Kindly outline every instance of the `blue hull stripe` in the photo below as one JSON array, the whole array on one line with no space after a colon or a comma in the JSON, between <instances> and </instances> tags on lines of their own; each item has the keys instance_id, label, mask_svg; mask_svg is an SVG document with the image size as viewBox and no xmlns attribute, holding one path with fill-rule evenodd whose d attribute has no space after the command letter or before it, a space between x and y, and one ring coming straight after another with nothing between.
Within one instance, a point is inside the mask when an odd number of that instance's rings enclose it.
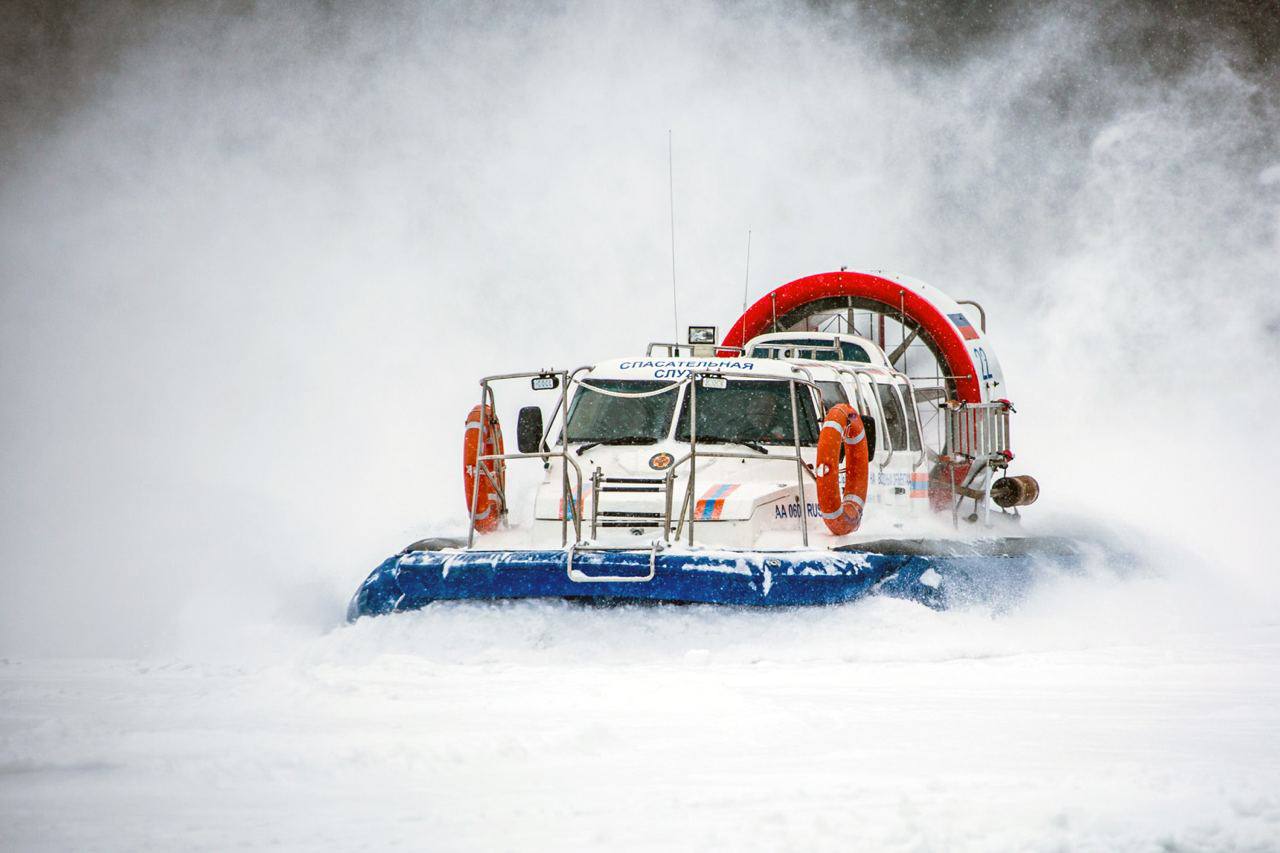
<instances>
[{"instance_id":1,"label":"blue hull stripe","mask_svg":"<svg viewBox=\"0 0 1280 853\"><path fill-rule=\"evenodd\" d=\"M417 609L434 601L475 599L558 598L678 602L754 606L830 605L857 600L872 594L887 594L941 609L965 601L1011 600L1029 588L1035 567L1048 565L1043 557L964 554L886 554L851 551L793 553L781 552L669 552L658 555L655 577L647 582L575 582L568 577L564 550L543 551L417 551L390 557L371 573L351 601L348 618ZM648 551L578 552L574 569L588 574L615 577L648 574ZM1079 558L1049 560L1058 570L1080 564Z\"/></svg>"}]
</instances>

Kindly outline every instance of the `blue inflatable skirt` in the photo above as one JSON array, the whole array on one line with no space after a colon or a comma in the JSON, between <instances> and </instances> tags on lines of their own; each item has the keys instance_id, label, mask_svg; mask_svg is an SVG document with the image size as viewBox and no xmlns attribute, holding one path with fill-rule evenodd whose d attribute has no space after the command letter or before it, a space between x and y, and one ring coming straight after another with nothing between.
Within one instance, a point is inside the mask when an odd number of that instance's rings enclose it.
<instances>
[{"instance_id":1,"label":"blue inflatable skirt","mask_svg":"<svg viewBox=\"0 0 1280 853\"><path fill-rule=\"evenodd\" d=\"M658 551L573 551L559 550L463 550L447 540L424 540L387 559L373 571L356 592L348 608L348 619L416 609L435 601L540 598L580 599L608 604L627 602L699 603L743 606L784 607L840 604L876 593L910 599L940 609L971 601L990 601L1021 596L1031 584L1038 568L1071 569L1080 566L1082 553L1070 540L1055 538L1007 538L971 542L932 540L885 540L837 550L757 551L666 547Z\"/></svg>"}]
</instances>

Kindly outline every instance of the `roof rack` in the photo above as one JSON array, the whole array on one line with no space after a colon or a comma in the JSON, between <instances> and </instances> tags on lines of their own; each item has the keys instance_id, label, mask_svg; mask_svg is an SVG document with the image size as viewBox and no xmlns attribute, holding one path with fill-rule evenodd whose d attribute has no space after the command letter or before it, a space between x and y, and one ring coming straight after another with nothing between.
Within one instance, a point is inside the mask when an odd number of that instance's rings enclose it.
<instances>
[{"instance_id":1,"label":"roof rack","mask_svg":"<svg viewBox=\"0 0 1280 853\"><path fill-rule=\"evenodd\" d=\"M796 353L803 352L829 352L842 357L843 351L839 344L824 345L820 344L803 344L799 342L793 342L788 346L785 341L767 341L753 345L752 350L763 350L773 355L764 356L781 360L786 359L806 358Z\"/></svg>"},{"instance_id":2,"label":"roof rack","mask_svg":"<svg viewBox=\"0 0 1280 853\"><path fill-rule=\"evenodd\" d=\"M696 348L702 348L711 350L710 355L715 356L724 351L729 351L733 354L741 355L745 353L745 348L738 346L731 346L719 344L684 344L664 342L650 342L646 349L646 356L654 356L655 350L666 349L665 354L670 357L683 357L681 350L687 350L690 357L697 357Z\"/></svg>"}]
</instances>

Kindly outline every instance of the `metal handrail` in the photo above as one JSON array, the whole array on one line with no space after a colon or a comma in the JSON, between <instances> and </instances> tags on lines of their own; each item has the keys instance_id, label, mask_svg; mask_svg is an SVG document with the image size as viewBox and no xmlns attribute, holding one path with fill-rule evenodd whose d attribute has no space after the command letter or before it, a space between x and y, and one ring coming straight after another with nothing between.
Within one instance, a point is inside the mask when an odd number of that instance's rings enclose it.
<instances>
[{"instance_id":1,"label":"metal handrail","mask_svg":"<svg viewBox=\"0 0 1280 853\"><path fill-rule=\"evenodd\" d=\"M869 415L871 411L870 407L867 405L860 382L857 381L860 371L855 368L851 368L843 365L836 368L837 373L852 376L856 402L857 401L861 411Z\"/></svg>"},{"instance_id":2,"label":"metal handrail","mask_svg":"<svg viewBox=\"0 0 1280 853\"><path fill-rule=\"evenodd\" d=\"M740 346L733 346L721 344L687 344L660 342L650 342L646 348L646 356L652 356L656 348L666 348L668 357L682 357L678 351L683 348L691 350L695 347L702 346L710 347L717 351L714 357L718 357L718 350L731 350L742 356L746 350ZM690 357L694 357L691 351Z\"/></svg>"},{"instance_id":3,"label":"metal handrail","mask_svg":"<svg viewBox=\"0 0 1280 853\"><path fill-rule=\"evenodd\" d=\"M581 365L570 371L562 386L561 399L558 400L553 408L558 411L563 407L565 414L565 421L567 421L568 404L567 397L570 385L584 385L581 381L577 379L578 374L592 369L592 365ZM554 414L545 427L542 438L542 446L549 446L548 440L556 425L556 418ZM562 375L566 372L558 372ZM540 376L545 374L540 372Z\"/></svg>"},{"instance_id":4,"label":"metal handrail","mask_svg":"<svg viewBox=\"0 0 1280 853\"><path fill-rule=\"evenodd\" d=\"M792 377L767 376L745 371L695 371L662 391L678 391L682 385L690 385L690 452L671 465L664 478L665 510L662 537L664 542L670 541L675 472L683 463L690 462L689 484L677 523L676 540L682 535L686 508L689 514L688 544L694 544L697 457L794 461L797 467L797 490L800 503L800 527L803 545L808 546L807 513L804 478L806 474L816 483L816 477L807 467L801 453L797 391L797 386L805 386L820 399L821 390L813 379L812 372L800 365L788 365ZM792 418L794 452L790 454L752 454L697 450L697 383L707 377L717 377L784 382L788 383ZM582 495L583 475L579 463L570 456L566 430L565 440L559 442L559 450L547 450L531 453L480 454L476 458L477 475L473 482L469 519L468 549L474 547L476 511L481 470L496 484L490 466L480 465L485 462L537 458L546 462L555 457L561 458L562 494L566 509L561 513L562 547L569 549L570 573L573 578L572 553L574 548L582 549L582 512L569 485L569 466L574 470L578 495ZM578 374L590 367L583 366L571 371L545 370L493 375L481 379L481 407L497 408L491 382L555 375L562 381L562 390L555 407L563 427L567 422L570 384L591 387L577 378ZM656 554L656 545L651 560L651 577L601 578L618 582L651 578ZM571 512L576 542L571 546L568 540L568 523ZM484 447L487 423L482 417L478 446ZM554 414L543 436L544 447L553 429L556 419Z\"/></svg>"},{"instance_id":5,"label":"metal handrail","mask_svg":"<svg viewBox=\"0 0 1280 853\"><path fill-rule=\"evenodd\" d=\"M568 377L564 382L562 387L561 400L557 400L555 408L558 412L563 402L563 409L565 413L564 423L562 425L562 430L567 424L568 404L567 397L570 385L577 382L576 378L579 373L590 370L592 365L582 365L568 372ZM547 447L549 438L557 420L554 415L548 422L543 434L541 446Z\"/></svg>"},{"instance_id":6,"label":"metal handrail","mask_svg":"<svg viewBox=\"0 0 1280 853\"><path fill-rule=\"evenodd\" d=\"M800 351L813 352L829 352L843 356L843 350L838 344L822 345L804 345L798 342L791 342L790 346L784 345L789 342L779 341L769 341L753 345L753 350L760 349L777 354L763 357L779 360L806 358L795 354ZM783 354L789 351L790 355Z\"/></svg>"},{"instance_id":7,"label":"metal handrail","mask_svg":"<svg viewBox=\"0 0 1280 853\"><path fill-rule=\"evenodd\" d=\"M577 476L578 496L582 490L582 474L577 462L569 457L567 442L561 442L560 452L547 451L535 453L495 454L477 454L476 469L469 505L469 524L467 549L474 547L476 529L475 524L482 462L526 458L540 458L545 462L555 455L562 459L562 493L566 511L561 513L562 546L568 545L568 511L573 510L575 540L581 540L581 513L569 488L568 466L572 464ZM562 392L556 406L567 423L568 389L569 372L565 371L542 370L538 371L493 375L481 378L481 407L480 430L477 445L478 449L485 447L487 420L483 415L486 404L490 405L491 410L496 411L496 402L491 383L498 381L554 375L559 376L562 384ZM483 466L485 476L497 485L489 466ZM502 496L503 507L501 511L505 514L505 492Z\"/></svg>"},{"instance_id":8,"label":"metal handrail","mask_svg":"<svg viewBox=\"0 0 1280 853\"><path fill-rule=\"evenodd\" d=\"M540 459L547 462L552 456L565 458L575 471L577 486L577 495L582 495L583 474L577 461L561 452L548 451L546 452L481 455L477 457L477 464L482 461L501 461L521 459ZM583 511L573 493L564 494L566 512L562 512L562 546L567 544L567 524L571 512L574 525L575 538L581 541L581 516ZM468 540L468 548L472 547L472 539ZM567 484L567 473L565 478Z\"/></svg>"},{"instance_id":9,"label":"metal handrail","mask_svg":"<svg viewBox=\"0 0 1280 853\"><path fill-rule=\"evenodd\" d=\"M940 405L947 413L947 455L962 455L974 459L999 455L1001 451L1008 450L1009 439L1009 406L1003 402L969 403L951 401ZM971 436L961 437L961 430L975 433L977 437ZM964 417L969 412L979 413L974 416Z\"/></svg>"},{"instance_id":10,"label":"metal handrail","mask_svg":"<svg viewBox=\"0 0 1280 853\"><path fill-rule=\"evenodd\" d=\"M911 399L911 407L910 411L914 414L914 418L908 418L908 426L913 420L916 426L917 440L920 449L919 456L913 466L918 467L928 457L922 429L919 418L918 405L913 384L910 378L904 373L891 368L893 375L903 380ZM894 386L901 398L900 386Z\"/></svg>"},{"instance_id":11,"label":"metal handrail","mask_svg":"<svg viewBox=\"0 0 1280 853\"><path fill-rule=\"evenodd\" d=\"M602 548L583 545L579 542L567 546L566 551L567 558L566 565L568 577L571 581L581 583L610 583L647 582L653 580L656 575L656 560L658 551L663 547L663 542L654 539L650 547L649 569L648 574L641 576L618 576L590 575L575 569L573 565L573 559L575 551L603 551L610 552L639 550L631 548Z\"/></svg>"},{"instance_id":12,"label":"metal handrail","mask_svg":"<svg viewBox=\"0 0 1280 853\"><path fill-rule=\"evenodd\" d=\"M837 372L852 376L856 395L865 412L869 412L858 377L865 376L873 387L879 384L871 368L862 368L843 365L836 368ZM912 380L904 373L890 367L886 371L893 377L903 380L910 394L913 410L917 404ZM927 456L923 436L917 413L916 422L916 431L920 454L913 466L919 466ZM894 447L892 437L886 428L883 437L888 448L888 453L885 459L880 465L881 469L885 468L892 460L898 449ZM902 394L900 386L890 384L904 408L904 417L906 414L906 401ZM876 367L875 370L886 370L886 368ZM876 440L880 439L879 429ZM909 450L909 442L905 450Z\"/></svg>"},{"instance_id":13,"label":"metal handrail","mask_svg":"<svg viewBox=\"0 0 1280 853\"><path fill-rule=\"evenodd\" d=\"M904 416L908 422L904 424L904 432L908 431L912 422L916 423L917 441L920 449L919 454L911 467L918 467L925 457L923 438L919 428L918 412L914 418L907 417L907 401L902 392L902 386L895 384L891 386L904 410ZM914 395L908 382L907 388L911 395L911 403L913 414L915 404ZM907 449L909 450L910 437L908 432Z\"/></svg>"},{"instance_id":14,"label":"metal handrail","mask_svg":"<svg viewBox=\"0 0 1280 853\"><path fill-rule=\"evenodd\" d=\"M694 545L696 479L697 439L697 419L696 404L698 379L706 377L727 377L789 382L795 455L753 454L732 454L705 450L701 455L711 457L758 459L794 459L797 466L797 487L800 504L800 526L803 545L808 546L807 516L803 477L807 469L801 454L796 393L796 384L808 386L821 400L821 390L812 379L812 373L802 366L788 365L793 373L807 375L808 379L772 377L741 371L695 371L681 381L690 383L690 452L669 467L665 480L667 491L664 537L670 536L670 519L674 485L675 470L686 461L690 463L689 482L678 520L676 538L682 534L686 507L689 513L688 545Z\"/></svg>"},{"instance_id":15,"label":"metal handrail","mask_svg":"<svg viewBox=\"0 0 1280 853\"><path fill-rule=\"evenodd\" d=\"M985 311L981 305L975 301L971 300L957 300L957 304L962 305L970 305L974 307L978 310L980 318L980 328L984 335L986 332L986 315Z\"/></svg>"},{"instance_id":16,"label":"metal handrail","mask_svg":"<svg viewBox=\"0 0 1280 853\"><path fill-rule=\"evenodd\" d=\"M796 457L792 454L752 454L737 452L703 451L697 455L704 457L713 458L742 459L756 461L793 461ZM673 503L674 469L690 459L690 454L686 454L674 463L668 473L668 483L666 483L667 499L664 517L664 531L670 532ZM684 514L691 503L697 503L690 498L694 491L690 488L683 499L680 514L676 519L675 539L679 539L682 534L684 525ZM801 457L804 472L816 484L816 475L808 469Z\"/></svg>"},{"instance_id":17,"label":"metal handrail","mask_svg":"<svg viewBox=\"0 0 1280 853\"><path fill-rule=\"evenodd\" d=\"M844 365L836 369L840 372L854 376L854 386L860 401L864 407L864 411L870 413L871 409L866 404L858 377L865 376L873 390L878 384L876 374L872 372L870 368L861 368ZM886 456L879 466L882 471L891 462L896 452L893 442L886 425L884 429L878 428L876 432L877 443L882 441L887 450ZM878 397L876 397L876 408L881 409Z\"/></svg>"},{"instance_id":18,"label":"metal handrail","mask_svg":"<svg viewBox=\"0 0 1280 853\"><path fill-rule=\"evenodd\" d=\"M952 401L941 406L946 412L946 455L954 463L964 456L970 460L969 471L958 488L954 485L955 467L951 467L954 494L973 497L976 511L982 509L985 523L990 513L989 497L993 470L1007 466L1008 458L1005 454L1009 444L1009 416L1011 407L1004 402L968 403ZM960 500L953 507L953 522L958 524ZM971 487L981 477L982 488L975 490Z\"/></svg>"}]
</instances>

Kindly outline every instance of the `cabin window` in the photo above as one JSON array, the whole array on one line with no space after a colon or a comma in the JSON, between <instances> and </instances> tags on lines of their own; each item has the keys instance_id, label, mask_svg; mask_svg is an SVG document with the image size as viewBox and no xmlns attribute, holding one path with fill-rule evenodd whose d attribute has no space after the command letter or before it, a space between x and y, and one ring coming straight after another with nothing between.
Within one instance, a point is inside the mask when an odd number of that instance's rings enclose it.
<instances>
[{"instance_id":1,"label":"cabin window","mask_svg":"<svg viewBox=\"0 0 1280 853\"><path fill-rule=\"evenodd\" d=\"M906 416L900 399L892 386L885 384L876 384L875 386L883 417L879 433L881 440L888 439L889 446L894 450L904 450L908 448Z\"/></svg>"},{"instance_id":2,"label":"cabin window","mask_svg":"<svg viewBox=\"0 0 1280 853\"><path fill-rule=\"evenodd\" d=\"M634 443L638 444L653 443L667 435L676 403L677 391L670 382L594 379L586 377L572 400L569 413L567 434L569 442ZM631 394L651 392L670 386L667 392L637 397L622 397L596 391L591 388Z\"/></svg>"},{"instance_id":3,"label":"cabin window","mask_svg":"<svg viewBox=\"0 0 1280 853\"><path fill-rule=\"evenodd\" d=\"M914 451L920 451L920 430L916 408L912 403L912 396L908 388L899 386L898 390L905 404L908 434L909 448Z\"/></svg>"},{"instance_id":4,"label":"cabin window","mask_svg":"<svg viewBox=\"0 0 1280 853\"><path fill-rule=\"evenodd\" d=\"M839 354L835 350L835 342L830 340L814 339L780 339L765 342L753 347L749 357L759 358L793 357L825 361L840 361L871 363L871 358L865 349L857 344L845 341L839 341Z\"/></svg>"},{"instance_id":5,"label":"cabin window","mask_svg":"<svg viewBox=\"0 0 1280 853\"><path fill-rule=\"evenodd\" d=\"M849 399L843 387L839 382L833 381L820 381L816 383L822 393L824 410L828 410L832 407L838 404L849 404Z\"/></svg>"},{"instance_id":6,"label":"cabin window","mask_svg":"<svg viewBox=\"0 0 1280 853\"><path fill-rule=\"evenodd\" d=\"M723 388L697 387L697 430L699 442L720 443L794 444L790 384L786 381L732 380ZM812 395L805 386L796 386L797 418L800 430L800 444L811 447L817 443L818 426ZM690 441L690 400L687 392L679 417L676 435L677 440Z\"/></svg>"}]
</instances>

